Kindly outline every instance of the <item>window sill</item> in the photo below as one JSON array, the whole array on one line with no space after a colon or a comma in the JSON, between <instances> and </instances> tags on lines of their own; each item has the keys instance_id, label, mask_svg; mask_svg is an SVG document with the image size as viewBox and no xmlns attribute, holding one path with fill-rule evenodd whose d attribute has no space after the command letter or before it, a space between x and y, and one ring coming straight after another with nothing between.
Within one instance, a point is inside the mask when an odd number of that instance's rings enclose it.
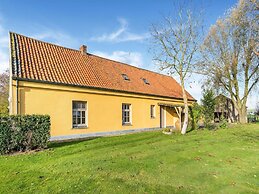
<instances>
[{"instance_id":1,"label":"window sill","mask_svg":"<svg viewBox=\"0 0 259 194\"><path fill-rule=\"evenodd\" d=\"M76 127L72 127L72 130L83 129L88 129L88 126L80 126Z\"/></svg>"},{"instance_id":2,"label":"window sill","mask_svg":"<svg viewBox=\"0 0 259 194\"><path fill-rule=\"evenodd\" d=\"M130 123L126 123L122 124L122 126L132 126L132 124Z\"/></svg>"},{"instance_id":3,"label":"window sill","mask_svg":"<svg viewBox=\"0 0 259 194\"><path fill-rule=\"evenodd\" d=\"M151 117L151 119L155 119L157 117Z\"/></svg>"}]
</instances>

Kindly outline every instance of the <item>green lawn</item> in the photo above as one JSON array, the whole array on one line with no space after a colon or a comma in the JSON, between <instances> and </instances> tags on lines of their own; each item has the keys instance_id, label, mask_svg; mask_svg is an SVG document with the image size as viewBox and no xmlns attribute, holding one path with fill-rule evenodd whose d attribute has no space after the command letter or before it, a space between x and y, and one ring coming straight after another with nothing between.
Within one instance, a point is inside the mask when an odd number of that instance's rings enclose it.
<instances>
[{"instance_id":1,"label":"green lawn","mask_svg":"<svg viewBox=\"0 0 259 194\"><path fill-rule=\"evenodd\" d=\"M122 193L238 193L259 193L259 124L251 124L215 131L199 130L193 131L183 136L179 134L165 135L160 132L149 132L113 137L108 137L79 142L69 143L53 144L50 149L36 153L7 156L0 156L0 193Z\"/></svg>"}]
</instances>

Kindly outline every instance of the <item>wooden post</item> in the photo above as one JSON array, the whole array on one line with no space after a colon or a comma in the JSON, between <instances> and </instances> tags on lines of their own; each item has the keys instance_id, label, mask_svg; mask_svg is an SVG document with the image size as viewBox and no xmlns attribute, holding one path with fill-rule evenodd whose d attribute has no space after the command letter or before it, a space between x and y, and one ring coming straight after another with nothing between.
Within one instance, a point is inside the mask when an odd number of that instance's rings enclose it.
<instances>
[{"instance_id":1,"label":"wooden post","mask_svg":"<svg viewBox=\"0 0 259 194\"><path fill-rule=\"evenodd\" d=\"M174 107L179 118L180 131L182 129L182 125L181 118L182 108L180 107Z\"/></svg>"},{"instance_id":2,"label":"wooden post","mask_svg":"<svg viewBox=\"0 0 259 194\"><path fill-rule=\"evenodd\" d=\"M180 106L179 109L179 117L180 129L181 132L182 128L182 120L181 122L182 119L182 115L181 117L182 112L182 108Z\"/></svg>"}]
</instances>

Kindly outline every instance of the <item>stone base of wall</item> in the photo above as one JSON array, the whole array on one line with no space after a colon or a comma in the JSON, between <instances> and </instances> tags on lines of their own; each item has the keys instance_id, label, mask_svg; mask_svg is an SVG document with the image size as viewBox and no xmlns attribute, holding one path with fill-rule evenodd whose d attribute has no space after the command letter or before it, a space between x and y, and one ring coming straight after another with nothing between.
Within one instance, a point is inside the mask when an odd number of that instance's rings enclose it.
<instances>
[{"instance_id":1,"label":"stone base of wall","mask_svg":"<svg viewBox=\"0 0 259 194\"><path fill-rule=\"evenodd\" d=\"M77 139L84 139L97 137L108 136L112 136L128 134L141 132L148 131L154 131L161 130L161 128L160 127L157 127L153 128L142 128L138 129L124 130L119 130L107 132L100 132L84 134L69 135L59 136L52 136L50 139L50 141L63 141Z\"/></svg>"}]
</instances>

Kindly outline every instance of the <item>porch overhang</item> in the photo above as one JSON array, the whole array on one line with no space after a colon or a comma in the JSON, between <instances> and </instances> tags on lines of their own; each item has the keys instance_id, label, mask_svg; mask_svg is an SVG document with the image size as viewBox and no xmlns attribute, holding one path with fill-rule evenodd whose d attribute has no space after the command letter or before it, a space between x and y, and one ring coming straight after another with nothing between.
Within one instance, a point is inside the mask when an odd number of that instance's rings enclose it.
<instances>
[{"instance_id":1,"label":"porch overhang","mask_svg":"<svg viewBox=\"0 0 259 194\"><path fill-rule=\"evenodd\" d=\"M169 107L173 107L171 108L176 107L180 107L184 108L184 104L177 104L163 103L158 103L159 106Z\"/></svg>"}]
</instances>

